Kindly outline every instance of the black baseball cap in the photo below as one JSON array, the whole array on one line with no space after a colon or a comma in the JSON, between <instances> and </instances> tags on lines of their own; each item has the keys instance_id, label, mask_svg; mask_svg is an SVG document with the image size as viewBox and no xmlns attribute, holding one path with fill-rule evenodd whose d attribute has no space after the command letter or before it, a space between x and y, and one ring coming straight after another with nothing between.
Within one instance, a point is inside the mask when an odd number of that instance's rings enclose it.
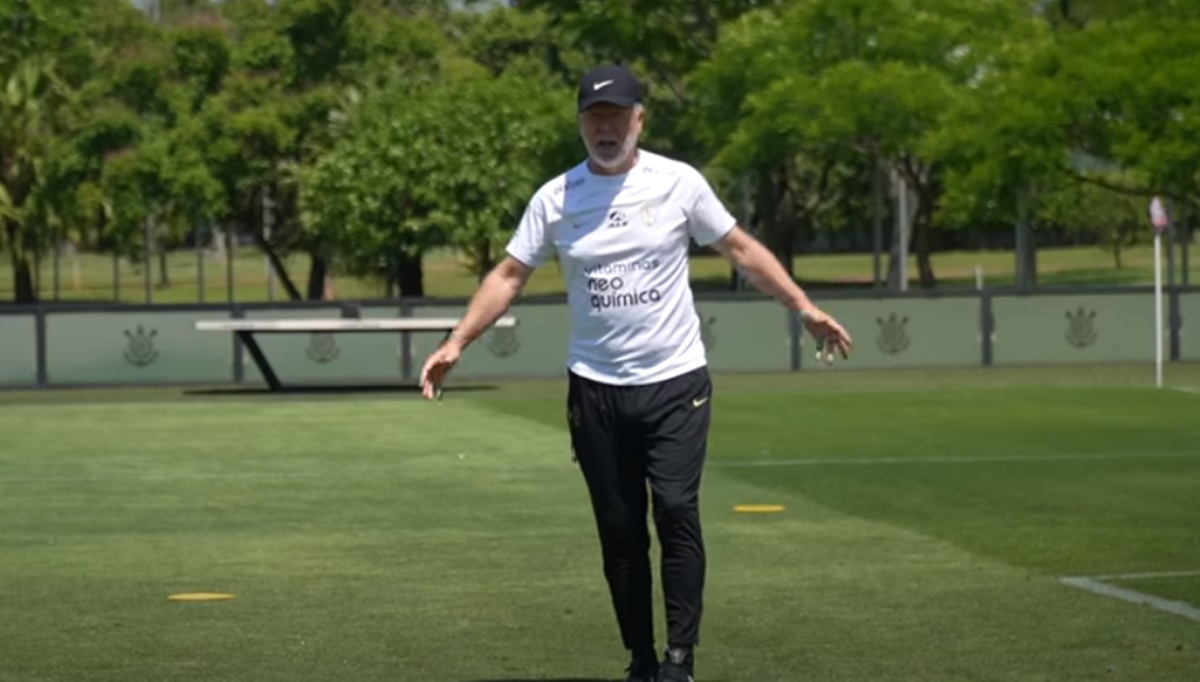
<instances>
[{"instance_id":1,"label":"black baseball cap","mask_svg":"<svg viewBox=\"0 0 1200 682\"><path fill-rule=\"evenodd\" d=\"M620 65L605 65L593 69L584 75L578 93L578 108L580 112L595 104L604 102L626 107L642 102L642 88L637 78L627 67Z\"/></svg>"}]
</instances>

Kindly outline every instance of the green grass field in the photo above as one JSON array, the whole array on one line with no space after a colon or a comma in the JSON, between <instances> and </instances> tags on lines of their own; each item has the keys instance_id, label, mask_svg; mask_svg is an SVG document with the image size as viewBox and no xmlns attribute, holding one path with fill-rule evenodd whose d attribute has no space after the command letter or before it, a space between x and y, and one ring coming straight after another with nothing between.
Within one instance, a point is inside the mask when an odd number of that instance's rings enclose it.
<instances>
[{"instance_id":1,"label":"green grass field","mask_svg":"<svg viewBox=\"0 0 1200 682\"><path fill-rule=\"evenodd\" d=\"M503 682L619 680L625 663L603 581L585 489L568 450L561 382L525 381L467 390L452 384L443 402L422 402L408 391L274 394L173 389L0 392L0 680L356 680ZM1169 365L1167 390L1155 390L1150 367L808 373L779 376L717 376L710 460L701 497L710 564L697 682L843 681L1183 681L1200 679L1200 619L1200 556L1200 365ZM1068 576L1115 576L1101 582L1183 604L1184 616L1074 587L1059 580ZM232 592L233 600L191 603L167 600L172 593ZM735 504L784 504L779 515L735 514Z\"/></svg>"},{"instance_id":2,"label":"green grass field","mask_svg":"<svg viewBox=\"0 0 1200 682\"><path fill-rule=\"evenodd\" d=\"M1095 246L1071 248L1048 248L1038 251L1039 282L1049 285L1146 285L1154 283L1152 247L1144 246L1128 248L1123 256L1123 268L1117 269L1110 254ZM65 258L60 262L59 299L66 300L119 301L137 303L146 301L143 263L122 261L119 270L119 289L114 291L112 257L84 254L77 259ZM1007 286L1013 282L1014 257L1010 251L950 252L934 254L933 263L941 288L975 287L975 266L983 268L985 286ZM821 286L861 286L872 281L873 265L870 253L808 255L795 257L794 272L803 283ZM201 289L196 252L178 251L168 257L169 287L158 287L159 266L156 260L152 268L152 301L158 303L192 303L200 300ZM426 295L433 297L463 297L471 295L478 282L461 261L450 254L438 252L426 258L424 264ZM251 248L240 248L233 262L234 299L241 302L272 300L264 256ZM730 275L729 263L717 256L696 256L691 264L693 286L698 290L727 288ZM226 302L229 298L226 260L208 254L204 266L203 295L206 302ZM382 282L343 277L334 280L338 299L383 298L386 293ZM560 293L563 289L559 268L552 264L536 272L527 289L530 294ZM48 258L40 264L40 295L43 300L54 300L53 262ZM288 269L302 291L307 279L308 257L300 255L287 259ZM14 281L6 258L0 262L0 300L11 299ZM1191 257L1189 282L1200 284L1200 257ZM916 258L910 258L909 273L914 287L917 283ZM276 282L274 300L286 300L285 290Z\"/></svg>"}]
</instances>

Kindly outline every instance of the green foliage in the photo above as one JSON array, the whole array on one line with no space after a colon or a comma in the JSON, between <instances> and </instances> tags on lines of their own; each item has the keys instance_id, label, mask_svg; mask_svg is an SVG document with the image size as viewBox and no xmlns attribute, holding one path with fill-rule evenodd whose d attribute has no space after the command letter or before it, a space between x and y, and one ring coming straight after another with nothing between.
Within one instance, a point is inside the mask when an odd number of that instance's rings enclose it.
<instances>
[{"instance_id":1,"label":"green foliage","mask_svg":"<svg viewBox=\"0 0 1200 682\"><path fill-rule=\"evenodd\" d=\"M487 270L537 184L581 157L571 103L579 74L599 62L627 62L647 82L649 117L644 146L699 164L739 215L745 187L751 216L788 264L795 244L861 230L872 219L871 172L879 163L917 192L915 248L923 281L933 282L930 255L953 229L1011 229L1021 198L1028 198L1034 225L1051 226L1111 245L1129 241L1114 222L1081 205L1107 207L1113 216L1157 193L1200 207L1200 4L1190 0L776 0L658 1L528 0L511 9L477 2L461 13L442 0L163 0L158 23L125 0L0 0L0 245L8 251L18 280L31 258L63 241L132 254L143 246L146 218L160 226L155 239L177 245L199 222L253 235L267 252L311 256L310 285L323 277L322 260L331 255L362 272L381 272L438 244L461 249L477 273ZM262 197L274 198L268 237Z\"/></svg>"},{"instance_id":2,"label":"green foliage","mask_svg":"<svg viewBox=\"0 0 1200 682\"><path fill-rule=\"evenodd\" d=\"M691 79L701 105L694 113L694 123L717 161L742 169L799 152L842 147L899 161L908 156L919 156L925 137L941 129L944 115L997 59L1004 45L996 34L1014 26L1018 19L1007 3L970 0L890 0L883 2L815 0L793 4L781 11L758 11L744 16L724 34L712 59L696 70Z\"/></svg>"},{"instance_id":3,"label":"green foliage","mask_svg":"<svg viewBox=\"0 0 1200 682\"><path fill-rule=\"evenodd\" d=\"M464 13L456 17L448 32L460 52L494 76L505 74L543 80L548 87L574 87L580 74L590 66L589 59L580 48L567 39L561 28L554 25L548 12L537 9L518 11L494 11L483 13Z\"/></svg>"},{"instance_id":4,"label":"green foliage","mask_svg":"<svg viewBox=\"0 0 1200 682\"><path fill-rule=\"evenodd\" d=\"M963 225L982 220L1016 221L1016 194L1061 181L1071 153L1071 121L1075 95L1066 84L1041 75L1059 68L1059 61L1046 53L1053 50L1052 38L1043 27L1034 24L1002 46L997 63L986 70L961 97L955 99L941 120L942 125L922 140L921 150L942 165L944 193L940 203L940 218L950 223Z\"/></svg>"},{"instance_id":5,"label":"green foliage","mask_svg":"<svg viewBox=\"0 0 1200 682\"><path fill-rule=\"evenodd\" d=\"M1122 253L1125 248L1148 241L1153 235L1147 213L1148 201L1143 198L1112 191L1092 184L1064 179L1056 189L1042 193L1033 211L1043 223L1055 225L1076 233L1096 235L1098 244L1113 254L1114 268L1123 268ZM1103 176L1110 183L1116 185L1133 182L1129 178L1110 173Z\"/></svg>"},{"instance_id":6,"label":"green foliage","mask_svg":"<svg viewBox=\"0 0 1200 682\"><path fill-rule=\"evenodd\" d=\"M301 186L306 225L317 239L335 251L339 265L356 274L387 272L392 254L415 256L433 246L450 245L473 254L480 274L490 268L503 242L516 226L532 193L568 162L565 152L569 140L577 140L572 95L567 90L546 91L541 81L508 74L495 79L484 77L458 80L416 92L394 87L366 100L345 129L340 141L305 176Z\"/></svg>"},{"instance_id":7,"label":"green foliage","mask_svg":"<svg viewBox=\"0 0 1200 682\"><path fill-rule=\"evenodd\" d=\"M1013 195L1022 188L1038 192L1096 193L1083 189L1060 190L1064 178L1093 175L1095 163L1081 163L1084 158L1098 159L1101 170L1124 169L1123 176L1092 178L1135 194L1167 193L1183 198L1200 196L1200 123L1200 90L1196 86L1196 54L1200 54L1200 9L1192 2L1141 3L1076 2L1057 5L1057 32L1036 25L1025 41L1014 45L1004 69L983 80L973 98L962 99L948 117L949 124L929 142L928 149L947 163L945 211L963 221L992 215L1013 216ZM1097 232L1104 240L1112 229L1104 226ZM1088 211L1080 208L1080 223Z\"/></svg>"},{"instance_id":8,"label":"green foliage","mask_svg":"<svg viewBox=\"0 0 1200 682\"><path fill-rule=\"evenodd\" d=\"M522 11L544 11L550 18L550 26L557 34L560 47L579 50L581 58L561 59L568 68L570 82L573 86L583 71L594 64L618 62L628 64L639 73L646 86L649 113L645 137L646 145L691 161L704 162L700 147L681 120L694 108L693 95L688 85L688 75L710 58L726 25L746 13L762 8L789 4L778 0L710 0L706 2L687 0L635 0L628 2L605 2L594 0L521 0Z\"/></svg>"},{"instance_id":9,"label":"green foliage","mask_svg":"<svg viewBox=\"0 0 1200 682\"><path fill-rule=\"evenodd\" d=\"M1075 70L1072 81L1083 103L1076 123L1084 132L1085 150L1127 167L1143 169L1150 187L1193 198L1200 196L1200 90L1196 75L1200 62L1200 8L1195 3L1165 2L1146 5L1145 9L1110 21L1098 21L1063 40L1063 47L1089 68Z\"/></svg>"},{"instance_id":10,"label":"green foliage","mask_svg":"<svg viewBox=\"0 0 1200 682\"><path fill-rule=\"evenodd\" d=\"M712 57L694 71L689 82L697 100L689 124L704 143L711 163L735 173L759 176L759 186L784 186L759 208L763 214L785 216L781 223L768 226L784 244L795 239L809 221L848 225L856 221L844 212L863 205L847 197L830 197L830 175L842 178L832 186L853 192L855 187L870 186L869 175L877 164L903 179L916 195L916 246L923 284L934 285L930 256L940 181L940 159L929 151L931 137L946 133L947 116L961 100L970 99L981 80L1010 61L1010 42L1021 39L1022 16L1012 3L995 0L808 0L746 14L724 31ZM799 217L788 226L789 215Z\"/></svg>"}]
</instances>

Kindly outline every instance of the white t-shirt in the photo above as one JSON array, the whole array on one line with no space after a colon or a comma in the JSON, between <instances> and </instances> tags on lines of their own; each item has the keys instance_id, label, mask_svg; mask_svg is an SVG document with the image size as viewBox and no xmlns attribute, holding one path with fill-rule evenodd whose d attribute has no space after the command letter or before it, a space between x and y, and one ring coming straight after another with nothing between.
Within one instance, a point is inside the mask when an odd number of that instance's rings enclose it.
<instances>
[{"instance_id":1,"label":"white t-shirt","mask_svg":"<svg viewBox=\"0 0 1200 682\"><path fill-rule=\"evenodd\" d=\"M639 158L634 168L622 176L592 174L585 161L542 186L534 195L506 251L514 258L531 267L542 267L556 251L563 270L571 313L571 333L567 368L588 379L615 385L647 384L669 379L707 364L689 279L689 238L704 247L724 237L737 223L699 171L685 163L639 149Z\"/></svg>"}]
</instances>

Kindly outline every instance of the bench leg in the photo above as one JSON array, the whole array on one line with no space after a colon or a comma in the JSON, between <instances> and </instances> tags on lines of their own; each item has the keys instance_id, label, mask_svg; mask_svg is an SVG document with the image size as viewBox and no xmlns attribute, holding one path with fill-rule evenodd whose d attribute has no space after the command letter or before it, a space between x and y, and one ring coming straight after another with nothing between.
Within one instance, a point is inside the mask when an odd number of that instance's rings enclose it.
<instances>
[{"instance_id":1,"label":"bench leg","mask_svg":"<svg viewBox=\"0 0 1200 682\"><path fill-rule=\"evenodd\" d=\"M280 390L282 387L280 382L272 367L254 338L252 332L248 331L238 331L238 335L243 344L250 353L252 358L271 390Z\"/></svg>"}]
</instances>

